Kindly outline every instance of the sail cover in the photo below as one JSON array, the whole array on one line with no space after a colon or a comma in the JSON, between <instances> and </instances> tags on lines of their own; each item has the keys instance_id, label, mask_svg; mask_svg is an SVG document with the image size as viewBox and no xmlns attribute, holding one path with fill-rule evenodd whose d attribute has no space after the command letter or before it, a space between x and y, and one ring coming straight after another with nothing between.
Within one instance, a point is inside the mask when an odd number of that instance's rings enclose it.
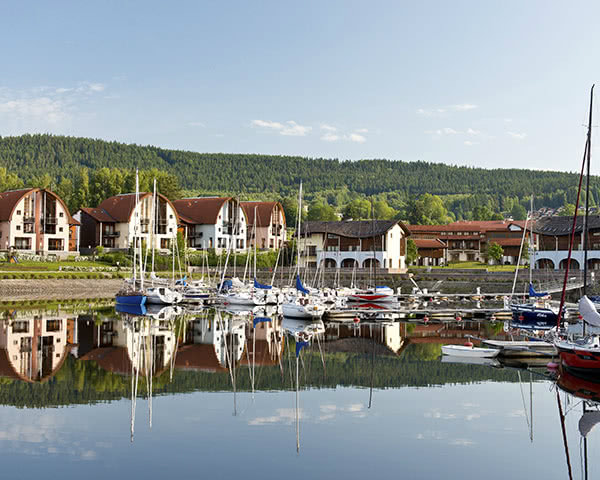
<instances>
[{"instance_id":1,"label":"sail cover","mask_svg":"<svg viewBox=\"0 0 600 480\"><path fill-rule=\"evenodd\" d=\"M270 285L264 285L258 282L256 278L254 278L254 288L263 289L272 289L272 286Z\"/></svg>"},{"instance_id":2,"label":"sail cover","mask_svg":"<svg viewBox=\"0 0 600 480\"><path fill-rule=\"evenodd\" d=\"M584 437L586 437L594 427L594 426L600 422L600 411L590 411L592 412L587 412L583 414L579 421L579 428L580 434Z\"/></svg>"},{"instance_id":3,"label":"sail cover","mask_svg":"<svg viewBox=\"0 0 600 480\"><path fill-rule=\"evenodd\" d=\"M594 304L587 296L583 296L579 302L579 312L583 318L588 324L596 327L600 327L600 315L597 310Z\"/></svg>"},{"instance_id":4,"label":"sail cover","mask_svg":"<svg viewBox=\"0 0 600 480\"><path fill-rule=\"evenodd\" d=\"M254 317L253 321L253 325L255 328L258 323L267 322L271 322L271 319L267 317Z\"/></svg>"},{"instance_id":5,"label":"sail cover","mask_svg":"<svg viewBox=\"0 0 600 480\"><path fill-rule=\"evenodd\" d=\"M530 283L529 286L529 296L532 297L544 297L548 295L548 292L536 292L532 283Z\"/></svg>"},{"instance_id":6,"label":"sail cover","mask_svg":"<svg viewBox=\"0 0 600 480\"><path fill-rule=\"evenodd\" d=\"M309 342L303 341L297 341L296 344L296 357L298 357L300 353L301 349L309 345Z\"/></svg>"},{"instance_id":7,"label":"sail cover","mask_svg":"<svg viewBox=\"0 0 600 480\"><path fill-rule=\"evenodd\" d=\"M300 279L299 275L297 275L296 282L296 289L301 292L305 294L309 294L310 293L309 290L304 287Z\"/></svg>"}]
</instances>

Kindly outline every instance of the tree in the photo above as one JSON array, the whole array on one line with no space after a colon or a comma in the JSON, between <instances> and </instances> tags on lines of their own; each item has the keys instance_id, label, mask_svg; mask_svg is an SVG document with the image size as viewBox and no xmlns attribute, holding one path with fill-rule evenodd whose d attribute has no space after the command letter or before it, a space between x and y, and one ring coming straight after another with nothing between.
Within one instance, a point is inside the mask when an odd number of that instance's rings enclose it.
<instances>
[{"instance_id":1,"label":"tree","mask_svg":"<svg viewBox=\"0 0 600 480\"><path fill-rule=\"evenodd\" d=\"M561 216L568 216L573 217L575 213L575 205L570 203L566 203L560 211L559 214Z\"/></svg>"},{"instance_id":2,"label":"tree","mask_svg":"<svg viewBox=\"0 0 600 480\"><path fill-rule=\"evenodd\" d=\"M307 219L310 221L334 221L339 220L333 208L327 204L317 202L310 205L308 212Z\"/></svg>"},{"instance_id":3,"label":"tree","mask_svg":"<svg viewBox=\"0 0 600 480\"><path fill-rule=\"evenodd\" d=\"M397 214L396 210L390 207L385 200L376 200L373 204L374 215L375 219L384 220L389 220L394 218Z\"/></svg>"},{"instance_id":4,"label":"tree","mask_svg":"<svg viewBox=\"0 0 600 480\"><path fill-rule=\"evenodd\" d=\"M408 214L409 222L413 224L428 225L445 224L450 223L453 219L444 205L442 199L438 196L427 193L410 203L408 209Z\"/></svg>"},{"instance_id":5,"label":"tree","mask_svg":"<svg viewBox=\"0 0 600 480\"><path fill-rule=\"evenodd\" d=\"M498 263L501 261L504 253L503 248L498 244L494 242L491 242L487 247L486 254L487 258L492 260Z\"/></svg>"},{"instance_id":6,"label":"tree","mask_svg":"<svg viewBox=\"0 0 600 480\"><path fill-rule=\"evenodd\" d=\"M526 219L527 215L526 209L520 204L519 203L515 203L512 208L510 212L511 216L515 220L521 221Z\"/></svg>"},{"instance_id":7,"label":"tree","mask_svg":"<svg viewBox=\"0 0 600 480\"><path fill-rule=\"evenodd\" d=\"M406 262L410 265L411 265L417 260L418 256L418 249L415 242L410 238L408 238L407 241L406 258Z\"/></svg>"},{"instance_id":8,"label":"tree","mask_svg":"<svg viewBox=\"0 0 600 480\"><path fill-rule=\"evenodd\" d=\"M363 198L357 198L347 204L343 211L343 216L346 220L350 219L357 220L367 219L371 218L371 203L367 199Z\"/></svg>"}]
</instances>

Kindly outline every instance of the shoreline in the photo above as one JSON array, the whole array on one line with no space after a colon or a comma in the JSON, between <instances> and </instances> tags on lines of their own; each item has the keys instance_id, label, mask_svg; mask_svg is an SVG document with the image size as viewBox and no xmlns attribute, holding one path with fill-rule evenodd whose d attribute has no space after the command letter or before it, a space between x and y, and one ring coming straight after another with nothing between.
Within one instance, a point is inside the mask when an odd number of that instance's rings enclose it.
<instances>
[{"instance_id":1,"label":"shoreline","mask_svg":"<svg viewBox=\"0 0 600 480\"><path fill-rule=\"evenodd\" d=\"M114 298L117 293L123 284L123 279L4 279L0 281L0 301L6 302L28 300L56 300L96 298L100 299L109 298Z\"/></svg>"}]
</instances>

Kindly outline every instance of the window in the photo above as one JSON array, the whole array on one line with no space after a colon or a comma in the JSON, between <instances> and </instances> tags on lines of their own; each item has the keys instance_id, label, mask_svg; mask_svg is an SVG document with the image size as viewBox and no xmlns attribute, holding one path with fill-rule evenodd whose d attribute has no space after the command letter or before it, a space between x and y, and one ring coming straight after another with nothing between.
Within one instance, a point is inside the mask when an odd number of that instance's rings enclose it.
<instances>
[{"instance_id":1,"label":"window","mask_svg":"<svg viewBox=\"0 0 600 480\"><path fill-rule=\"evenodd\" d=\"M60 218L64 217L64 213L63 212L59 212L59 217L62 217Z\"/></svg>"},{"instance_id":2,"label":"window","mask_svg":"<svg viewBox=\"0 0 600 480\"><path fill-rule=\"evenodd\" d=\"M15 248L21 250L30 250L31 248L31 238L25 237L16 237L15 240Z\"/></svg>"},{"instance_id":3,"label":"window","mask_svg":"<svg viewBox=\"0 0 600 480\"><path fill-rule=\"evenodd\" d=\"M59 232L63 232L63 227L59 227Z\"/></svg>"},{"instance_id":4,"label":"window","mask_svg":"<svg viewBox=\"0 0 600 480\"><path fill-rule=\"evenodd\" d=\"M21 215L21 210L17 210L16 213L16 215Z\"/></svg>"},{"instance_id":5,"label":"window","mask_svg":"<svg viewBox=\"0 0 600 480\"><path fill-rule=\"evenodd\" d=\"M174 232L173 231L172 227L170 227L169 230L170 233Z\"/></svg>"},{"instance_id":6,"label":"window","mask_svg":"<svg viewBox=\"0 0 600 480\"><path fill-rule=\"evenodd\" d=\"M62 239L50 238L52 239L48 239L48 250L53 251L62 251L63 249L63 239Z\"/></svg>"},{"instance_id":7,"label":"window","mask_svg":"<svg viewBox=\"0 0 600 480\"><path fill-rule=\"evenodd\" d=\"M21 230L21 226L19 225L17 225L16 228L16 230Z\"/></svg>"}]
</instances>

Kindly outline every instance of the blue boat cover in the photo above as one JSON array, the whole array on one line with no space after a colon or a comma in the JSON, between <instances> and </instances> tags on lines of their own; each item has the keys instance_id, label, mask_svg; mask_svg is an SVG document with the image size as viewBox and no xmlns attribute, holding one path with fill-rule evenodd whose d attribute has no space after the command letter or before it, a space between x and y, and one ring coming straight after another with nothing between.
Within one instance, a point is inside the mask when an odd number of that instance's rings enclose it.
<instances>
[{"instance_id":1,"label":"blue boat cover","mask_svg":"<svg viewBox=\"0 0 600 480\"><path fill-rule=\"evenodd\" d=\"M267 322L271 322L271 319L267 317L255 317L253 320L253 325L255 328L258 323Z\"/></svg>"},{"instance_id":2,"label":"blue boat cover","mask_svg":"<svg viewBox=\"0 0 600 480\"><path fill-rule=\"evenodd\" d=\"M536 292L534 288L532 283L530 283L529 286L529 296L532 297L543 297L548 295L548 292Z\"/></svg>"},{"instance_id":3,"label":"blue boat cover","mask_svg":"<svg viewBox=\"0 0 600 480\"><path fill-rule=\"evenodd\" d=\"M303 285L300 279L299 275L297 275L296 282L296 289L301 292L307 294L311 293L303 286Z\"/></svg>"},{"instance_id":4,"label":"blue boat cover","mask_svg":"<svg viewBox=\"0 0 600 480\"><path fill-rule=\"evenodd\" d=\"M229 279L225 279L222 283L219 290L226 290L224 291L231 289L233 286L232 281Z\"/></svg>"},{"instance_id":5,"label":"blue boat cover","mask_svg":"<svg viewBox=\"0 0 600 480\"><path fill-rule=\"evenodd\" d=\"M301 349L309 345L309 342L303 341L299 341L301 342L296 342L296 357L298 357L300 353Z\"/></svg>"},{"instance_id":6,"label":"blue boat cover","mask_svg":"<svg viewBox=\"0 0 600 480\"><path fill-rule=\"evenodd\" d=\"M178 285L188 286L187 285L187 275L182 278L177 280L176 280L175 284Z\"/></svg>"},{"instance_id":7,"label":"blue boat cover","mask_svg":"<svg viewBox=\"0 0 600 480\"><path fill-rule=\"evenodd\" d=\"M256 278L254 278L254 288L263 289L272 289L272 286L268 285L264 285L258 282Z\"/></svg>"}]
</instances>

